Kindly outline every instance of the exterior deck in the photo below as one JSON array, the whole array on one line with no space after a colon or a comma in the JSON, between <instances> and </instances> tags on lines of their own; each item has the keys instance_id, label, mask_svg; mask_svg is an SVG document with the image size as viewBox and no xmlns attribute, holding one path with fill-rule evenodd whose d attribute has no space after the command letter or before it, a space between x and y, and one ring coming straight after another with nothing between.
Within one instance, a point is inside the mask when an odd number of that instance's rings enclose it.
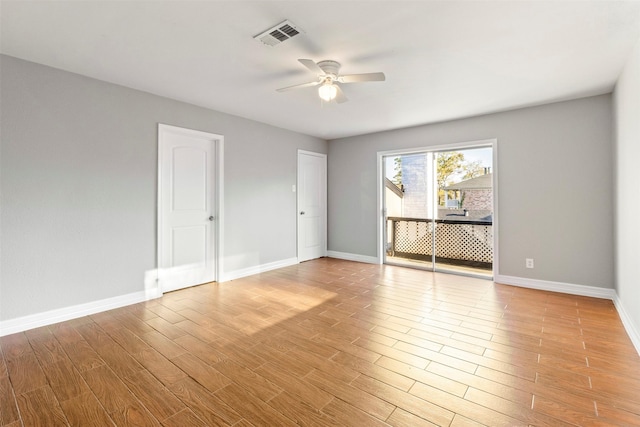
<instances>
[{"instance_id":1,"label":"exterior deck","mask_svg":"<svg viewBox=\"0 0 640 427\"><path fill-rule=\"evenodd\" d=\"M435 254L436 268L441 271L450 271L481 275L487 277L492 276L493 256L493 226L492 221L483 219L472 219L463 216L453 219L437 219L393 217L387 217L387 262L397 264L427 269L432 269Z\"/></svg>"}]
</instances>

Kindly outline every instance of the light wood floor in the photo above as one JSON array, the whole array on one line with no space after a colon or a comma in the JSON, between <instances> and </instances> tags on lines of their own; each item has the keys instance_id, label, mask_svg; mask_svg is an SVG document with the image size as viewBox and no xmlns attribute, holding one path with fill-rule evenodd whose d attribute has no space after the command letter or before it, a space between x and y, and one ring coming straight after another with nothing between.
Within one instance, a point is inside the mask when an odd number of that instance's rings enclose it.
<instances>
[{"instance_id":1,"label":"light wood floor","mask_svg":"<svg viewBox=\"0 0 640 427\"><path fill-rule=\"evenodd\" d=\"M516 288L472 278L329 259L322 259L222 284L210 284L170 293L156 300L0 338L0 424L14 426L92 425L239 426L337 425L342 426L489 426L640 425L640 359L625 332L611 301Z\"/></svg>"}]
</instances>

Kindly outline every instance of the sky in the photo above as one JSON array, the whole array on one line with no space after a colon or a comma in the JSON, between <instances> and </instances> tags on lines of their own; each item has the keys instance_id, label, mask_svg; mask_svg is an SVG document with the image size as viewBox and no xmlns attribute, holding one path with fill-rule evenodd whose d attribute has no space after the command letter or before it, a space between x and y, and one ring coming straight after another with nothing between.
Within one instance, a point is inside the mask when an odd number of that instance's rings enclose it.
<instances>
[{"instance_id":1,"label":"sky","mask_svg":"<svg viewBox=\"0 0 640 427\"><path fill-rule=\"evenodd\" d=\"M487 148L474 149L470 150L463 150L466 160L471 161L480 160L483 167L493 167L492 149L487 147Z\"/></svg>"}]
</instances>

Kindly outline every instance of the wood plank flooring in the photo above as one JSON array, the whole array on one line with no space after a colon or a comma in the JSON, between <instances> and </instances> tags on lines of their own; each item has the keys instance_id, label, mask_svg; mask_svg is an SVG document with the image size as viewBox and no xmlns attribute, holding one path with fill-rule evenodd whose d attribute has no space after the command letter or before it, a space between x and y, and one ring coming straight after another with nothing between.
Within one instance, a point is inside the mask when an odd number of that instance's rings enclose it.
<instances>
[{"instance_id":1,"label":"wood plank flooring","mask_svg":"<svg viewBox=\"0 0 640 427\"><path fill-rule=\"evenodd\" d=\"M640 426L640 359L624 330L612 301L497 285L489 281L390 266L380 266L325 258L221 284L209 284L169 293L159 299L0 338L0 425L5 426L294 426L604 426Z\"/></svg>"}]
</instances>

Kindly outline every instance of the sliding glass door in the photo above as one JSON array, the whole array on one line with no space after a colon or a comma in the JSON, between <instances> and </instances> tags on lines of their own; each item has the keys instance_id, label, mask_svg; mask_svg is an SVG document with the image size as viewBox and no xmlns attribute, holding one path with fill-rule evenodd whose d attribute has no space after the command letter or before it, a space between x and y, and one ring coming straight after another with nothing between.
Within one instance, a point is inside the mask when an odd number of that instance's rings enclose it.
<instances>
[{"instance_id":1,"label":"sliding glass door","mask_svg":"<svg viewBox=\"0 0 640 427\"><path fill-rule=\"evenodd\" d=\"M387 155L383 157L384 180L383 187L383 210L385 214L385 240L384 262L437 271L442 271L486 277L492 277L493 253L493 158L491 145L450 150L428 151Z\"/></svg>"}]
</instances>

